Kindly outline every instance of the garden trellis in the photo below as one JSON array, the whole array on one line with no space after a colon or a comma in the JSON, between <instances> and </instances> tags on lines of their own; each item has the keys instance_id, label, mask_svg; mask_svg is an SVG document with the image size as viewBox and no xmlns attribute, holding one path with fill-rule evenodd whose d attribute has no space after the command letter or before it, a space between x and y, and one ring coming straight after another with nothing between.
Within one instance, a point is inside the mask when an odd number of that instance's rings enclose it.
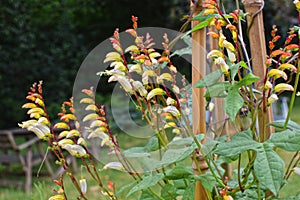
<instances>
[{"instance_id":1,"label":"garden trellis","mask_svg":"<svg viewBox=\"0 0 300 200\"><path fill-rule=\"evenodd\" d=\"M245 10L249 13L248 18L248 30L251 52L251 65L254 74L261 78L257 83L256 88L262 87L263 80L266 73L266 67L265 63L266 59L266 47L265 43L263 15L264 0L244 0L241 2L245 5ZM206 73L206 40L207 42L206 33L206 29L203 28L192 33L193 46L192 44L192 83L194 84L202 78ZM193 91L193 128L194 134L202 133L206 134L206 104L204 95L205 93L205 88L195 88ZM271 108L267 110L267 115L258 114L258 129L260 134L260 138L266 137L269 138L271 131L271 126L265 126L272 121L272 110ZM220 121L225 118L224 107L224 103L223 99L216 99L215 104L215 115L214 121ZM196 187L195 200L200 200L207 199L206 190L200 185L202 184L198 182ZM202 11L202 0L195 1L191 0L191 11L195 17L197 15ZM204 163L203 159L200 158L199 165L204 167L203 168L204 173L207 169L207 167ZM213 49L217 47L216 41L210 40L210 48ZM227 174L230 178L230 166L227 165ZM192 21L192 27L193 29L199 22ZM225 128L225 133L229 130ZM258 112L264 112L262 109ZM244 41L240 38L242 43ZM249 64L250 60L248 60Z\"/></svg>"}]
</instances>

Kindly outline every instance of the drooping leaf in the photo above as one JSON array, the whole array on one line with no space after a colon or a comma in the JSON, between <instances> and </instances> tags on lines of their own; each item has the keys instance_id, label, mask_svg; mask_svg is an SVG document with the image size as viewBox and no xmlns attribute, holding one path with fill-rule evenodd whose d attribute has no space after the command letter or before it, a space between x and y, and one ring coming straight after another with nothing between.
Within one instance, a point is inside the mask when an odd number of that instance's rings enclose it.
<instances>
[{"instance_id":1,"label":"drooping leaf","mask_svg":"<svg viewBox=\"0 0 300 200\"><path fill-rule=\"evenodd\" d=\"M250 130L245 130L247 131L243 131L236 134L232 137L231 138L229 142L222 142L218 144L216 150L213 152L216 154L222 155L227 157L236 156L248 150L256 150L260 145L260 144L252 139L252 135Z\"/></svg>"},{"instance_id":2,"label":"drooping leaf","mask_svg":"<svg viewBox=\"0 0 300 200\"><path fill-rule=\"evenodd\" d=\"M141 190L144 190L155 185L160 181L163 179L164 175L159 173L159 174L152 175L154 174L145 175L141 181L128 192L127 197L128 197L134 193Z\"/></svg>"},{"instance_id":3,"label":"drooping leaf","mask_svg":"<svg viewBox=\"0 0 300 200\"><path fill-rule=\"evenodd\" d=\"M216 182L216 180L214 176L210 173L205 173L203 174L202 174L198 176L197 177L196 179L201 181L201 183L203 186L204 187L209 191L212 191L214 186L215 186Z\"/></svg>"},{"instance_id":4,"label":"drooping leaf","mask_svg":"<svg viewBox=\"0 0 300 200\"><path fill-rule=\"evenodd\" d=\"M244 78L237 83L236 82L236 87L240 87L244 86L249 85L260 79L257 75L256 77L253 73L248 73Z\"/></svg>"},{"instance_id":5,"label":"drooping leaf","mask_svg":"<svg viewBox=\"0 0 300 200\"><path fill-rule=\"evenodd\" d=\"M244 103L244 101L240 94L239 93L238 88L234 87L230 88L227 95L225 99L225 105L224 103L225 109L225 111L228 115L231 121L232 121L235 119L236 115L242 107Z\"/></svg>"},{"instance_id":6,"label":"drooping leaf","mask_svg":"<svg viewBox=\"0 0 300 200\"><path fill-rule=\"evenodd\" d=\"M188 177L189 176L193 175L193 168L191 166L187 166L179 164L177 165L172 169L168 170L166 173L166 178L172 180L174 180Z\"/></svg>"},{"instance_id":7,"label":"drooping leaf","mask_svg":"<svg viewBox=\"0 0 300 200\"><path fill-rule=\"evenodd\" d=\"M201 88L210 86L214 84L219 80L223 73L222 73L220 69L218 70L217 70L208 74L201 79L196 83L195 83L193 87L196 88Z\"/></svg>"},{"instance_id":8,"label":"drooping leaf","mask_svg":"<svg viewBox=\"0 0 300 200\"><path fill-rule=\"evenodd\" d=\"M284 173L284 164L283 160L279 157L277 153L273 151L271 146L267 143L263 143L260 148L258 148L257 152L257 156L255 161L254 164L254 171L259 182L260 182L261 186L267 188L268 188L276 197L278 193L281 185L283 181Z\"/></svg>"},{"instance_id":9,"label":"drooping leaf","mask_svg":"<svg viewBox=\"0 0 300 200\"><path fill-rule=\"evenodd\" d=\"M276 147L284 149L284 150L293 152L296 151L300 151L300 129L293 129L295 130L286 129L286 130L279 132L272 133L269 140L268 141L274 145Z\"/></svg>"},{"instance_id":10,"label":"drooping leaf","mask_svg":"<svg viewBox=\"0 0 300 200\"><path fill-rule=\"evenodd\" d=\"M178 162L185 159L190 156L190 155L196 148L196 146L194 145L186 147L177 149L169 149L164 153L162 158L158 166L156 167L168 165L173 163Z\"/></svg>"},{"instance_id":11,"label":"drooping leaf","mask_svg":"<svg viewBox=\"0 0 300 200\"><path fill-rule=\"evenodd\" d=\"M211 98L215 97L220 98L225 97L227 96L227 92L228 88L230 85L230 83L228 82L219 82L217 83L216 83L208 87L204 95L207 98Z\"/></svg>"},{"instance_id":12,"label":"drooping leaf","mask_svg":"<svg viewBox=\"0 0 300 200\"><path fill-rule=\"evenodd\" d=\"M294 130L300 130L300 125L293 121L289 120L288 122L287 129ZM274 128L282 129L284 126L285 120L276 120L278 121L271 122L270 125L276 127Z\"/></svg>"}]
</instances>

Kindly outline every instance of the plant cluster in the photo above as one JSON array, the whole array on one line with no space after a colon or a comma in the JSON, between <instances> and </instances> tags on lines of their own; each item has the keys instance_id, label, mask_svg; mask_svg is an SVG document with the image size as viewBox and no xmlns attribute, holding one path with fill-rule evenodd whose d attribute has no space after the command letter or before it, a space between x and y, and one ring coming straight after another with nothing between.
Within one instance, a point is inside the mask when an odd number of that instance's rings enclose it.
<instances>
[{"instance_id":1,"label":"plant cluster","mask_svg":"<svg viewBox=\"0 0 300 200\"><path fill-rule=\"evenodd\" d=\"M203 10L192 19L200 22L192 31L210 27L215 28L207 34L218 42L218 48L210 51L207 55L219 69L208 74L195 84L195 88L207 88L205 96L208 102L215 98L225 98L224 108L229 120L238 122L239 131L231 136L217 136L202 143L205 134L193 134L190 119L190 96L185 78L180 76L171 60L171 49L172 43L164 34L163 51L158 51L153 48L154 42L150 35L140 36L137 32L137 17L132 16L133 27L125 31L133 37L133 44L125 48L122 48L118 28L110 39L114 50L106 55L104 62L109 62L110 69L100 72L100 76L109 76L108 82L117 82L126 93L132 98L136 108L155 133L144 147L134 147L123 151L109 125L104 106L96 104L93 88L83 90L84 97L79 102L85 105L87 113L83 119L79 119L74 108L72 99L63 103L59 122L52 125L48 116L42 92L42 82L34 83L26 98L30 101L22 107L27 109L31 119L19 125L32 131L42 140L46 140L57 159L56 163L64 168L66 175L70 177L79 195L78 199L86 199L87 185L84 176L77 180L66 158L67 154L81 159L83 167L101 189L101 195L108 199L118 199L118 193L111 184L105 184L98 172L97 166L87 144L87 140L94 138L101 138L101 145L110 148L110 153L115 155L119 161L106 164L103 169L111 168L123 171L132 176L133 181L118 191L129 190L127 197L137 194L139 199L194 199L196 182L201 181L208 199L269 199L278 197L279 192L295 169L299 161L298 154L300 147L300 125L289 120L296 94L299 77L299 68L300 62L299 45L293 42L299 40L300 30L298 26L291 28L283 47L277 47L276 43L280 37L274 25L272 32L272 39L269 43L270 51L266 60L266 73L263 81L253 74L250 60L242 36L241 24L245 19L246 15L238 9L226 15L215 0L205 0L202 5ZM273 102L278 101L278 95L285 91L292 91L289 111L286 120L277 121L263 125L276 127L274 132L268 139L265 129L258 131L256 126L259 113L266 116ZM296 153L285 170L284 163L276 151L279 148ZM221 164L237 161L237 166L234 177L229 180ZM63 176L56 182L59 187L51 200L68 198L64 190ZM205 174L201 169L198 159L200 154L209 170ZM130 160L136 158L141 162L133 165ZM243 116L250 121L246 126L242 121ZM54 129L62 129L58 135L54 133ZM296 73L294 85L289 84ZM295 1L298 11L300 2ZM194 167L190 164L193 159Z\"/></svg>"}]
</instances>

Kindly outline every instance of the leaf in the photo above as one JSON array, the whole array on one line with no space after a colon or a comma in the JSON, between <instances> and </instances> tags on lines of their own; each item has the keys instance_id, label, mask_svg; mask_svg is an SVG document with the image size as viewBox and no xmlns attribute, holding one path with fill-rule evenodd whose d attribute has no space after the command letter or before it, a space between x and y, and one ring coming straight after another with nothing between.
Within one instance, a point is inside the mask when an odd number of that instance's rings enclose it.
<instances>
[{"instance_id":1,"label":"leaf","mask_svg":"<svg viewBox=\"0 0 300 200\"><path fill-rule=\"evenodd\" d=\"M132 182L122 186L117 192L116 194L117 196L124 192L128 189L132 187L136 184L138 183L135 181L133 182Z\"/></svg>"},{"instance_id":2,"label":"leaf","mask_svg":"<svg viewBox=\"0 0 300 200\"><path fill-rule=\"evenodd\" d=\"M193 168L191 166L187 166L180 164L176 165L173 169L168 170L166 173L166 178L170 180L173 180L185 178L189 176L193 175Z\"/></svg>"},{"instance_id":3,"label":"leaf","mask_svg":"<svg viewBox=\"0 0 300 200\"><path fill-rule=\"evenodd\" d=\"M216 154L223 155L227 157L236 156L248 150L256 150L260 145L260 144L252 139L252 134L250 130L245 130L247 131L240 132L234 135L229 142L223 142L218 144L216 150L213 152Z\"/></svg>"},{"instance_id":4,"label":"leaf","mask_svg":"<svg viewBox=\"0 0 300 200\"><path fill-rule=\"evenodd\" d=\"M196 179L200 180L202 185L209 191L212 191L214 186L215 186L216 182L216 180L214 176L210 173L205 173L203 174L202 174L198 176L197 177Z\"/></svg>"},{"instance_id":5,"label":"leaf","mask_svg":"<svg viewBox=\"0 0 300 200\"><path fill-rule=\"evenodd\" d=\"M157 198L147 190L142 191L142 193L139 197L138 200L158 200L158 198Z\"/></svg>"},{"instance_id":6,"label":"leaf","mask_svg":"<svg viewBox=\"0 0 300 200\"><path fill-rule=\"evenodd\" d=\"M261 144L261 148L257 149L257 156L254 163L254 171L259 182L260 182L261 186L267 188L268 188L276 197L278 193L281 185L283 181L284 173L284 164L283 160L279 157L277 153L273 151L271 146L267 143Z\"/></svg>"},{"instance_id":7,"label":"leaf","mask_svg":"<svg viewBox=\"0 0 300 200\"><path fill-rule=\"evenodd\" d=\"M166 184L161 191L161 197L165 200L174 200L174 199L177 195L176 193L177 191L175 186L171 184Z\"/></svg>"},{"instance_id":8,"label":"leaf","mask_svg":"<svg viewBox=\"0 0 300 200\"><path fill-rule=\"evenodd\" d=\"M153 151L155 151L159 149L159 144L157 136L152 136L154 137L151 137L145 147L146 148L148 152Z\"/></svg>"},{"instance_id":9,"label":"leaf","mask_svg":"<svg viewBox=\"0 0 300 200\"><path fill-rule=\"evenodd\" d=\"M144 150L146 150L145 147L134 147L129 149L128 149L123 152L125 157L128 158L146 157L150 156L151 155Z\"/></svg>"},{"instance_id":10,"label":"leaf","mask_svg":"<svg viewBox=\"0 0 300 200\"><path fill-rule=\"evenodd\" d=\"M194 141L193 137L188 137L180 139L173 141L172 141L167 145L170 146L191 146L194 142ZM199 134L195 135L195 136L199 142L200 144L201 142L204 138L204 134Z\"/></svg>"},{"instance_id":11,"label":"leaf","mask_svg":"<svg viewBox=\"0 0 300 200\"><path fill-rule=\"evenodd\" d=\"M236 115L242 107L244 103L244 101L242 97L240 95L238 91L238 88L234 87L229 89L228 94L225 99L225 104L224 104L226 115L227 113L229 117L232 122L235 119Z\"/></svg>"},{"instance_id":12,"label":"leaf","mask_svg":"<svg viewBox=\"0 0 300 200\"><path fill-rule=\"evenodd\" d=\"M209 18L207 18L203 21L198 24L194 27L193 26L192 32L194 32L201 29L206 27L207 26L208 26L211 21L212 19L213 21L214 15L214 14L210 15L205 15Z\"/></svg>"},{"instance_id":13,"label":"leaf","mask_svg":"<svg viewBox=\"0 0 300 200\"><path fill-rule=\"evenodd\" d=\"M208 137L207 137L205 142L206 143L202 144L202 152L205 154L202 156L205 156L209 154L216 146L219 142Z\"/></svg>"},{"instance_id":14,"label":"leaf","mask_svg":"<svg viewBox=\"0 0 300 200\"><path fill-rule=\"evenodd\" d=\"M227 92L226 92L230 86L230 83L228 82L220 82L216 83L208 87L204 95L207 99L208 97L212 98L215 97L220 98L225 97L227 96Z\"/></svg>"},{"instance_id":15,"label":"leaf","mask_svg":"<svg viewBox=\"0 0 300 200\"><path fill-rule=\"evenodd\" d=\"M196 149L196 146L194 145L186 147L177 149L169 149L164 153L160 163L159 164L160 166L167 165L177 162L178 162L185 159L185 158L189 157L192 152Z\"/></svg>"},{"instance_id":16,"label":"leaf","mask_svg":"<svg viewBox=\"0 0 300 200\"><path fill-rule=\"evenodd\" d=\"M233 81L235 77L238 72L239 67L242 67L246 69L249 69L247 65L244 61L240 61L240 62L234 65L231 65L230 68L230 72L231 78Z\"/></svg>"},{"instance_id":17,"label":"leaf","mask_svg":"<svg viewBox=\"0 0 300 200\"><path fill-rule=\"evenodd\" d=\"M164 176L163 174L157 174L153 175L151 174L149 175L144 176L142 180L135 186L129 191L126 197L128 197L134 193L141 190L144 190L150 187L154 186L165 177Z\"/></svg>"},{"instance_id":18,"label":"leaf","mask_svg":"<svg viewBox=\"0 0 300 200\"><path fill-rule=\"evenodd\" d=\"M193 87L196 88L201 88L210 86L214 84L219 80L222 75L223 74L221 70L219 70L221 69L217 70L208 74L201 79L196 83L195 83Z\"/></svg>"},{"instance_id":19,"label":"leaf","mask_svg":"<svg viewBox=\"0 0 300 200\"><path fill-rule=\"evenodd\" d=\"M286 130L279 132L278 132L271 134L270 139L267 141L271 143L276 147L281 148L287 151L293 152L296 151L300 151L300 129L295 130L291 130L287 129Z\"/></svg>"},{"instance_id":20,"label":"leaf","mask_svg":"<svg viewBox=\"0 0 300 200\"><path fill-rule=\"evenodd\" d=\"M186 187L182 198L182 199L187 200L194 200L195 196L195 188L196 184L193 180L192 183L191 181L187 188Z\"/></svg>"},{"instance_id":21,"label":"leaf","mask_svg":"<svg viewBox=\"0 0 300 200\"><path fill-rule=\"evenodd\" d=\"M260 79L257 75L256 77L253 73L248 73L244 78L234 85L237 87L240 87L252 84L253 83L256 81L258 81Z\"/></svg>"},{"instance_id":22,"label":"leaf","mask_svg":"<svg viewBox=\"0 0 300 200\"><path fill-rule=\"evenodd\" d=\"M273 122L272 122L268 125L274 126L274 127L279 129L283 129L285 122L285 120L278 120ZM289 120L288 122L287 129L296 130L300 130L300 125L293 121Z\"/></svg>"}]
</instances>

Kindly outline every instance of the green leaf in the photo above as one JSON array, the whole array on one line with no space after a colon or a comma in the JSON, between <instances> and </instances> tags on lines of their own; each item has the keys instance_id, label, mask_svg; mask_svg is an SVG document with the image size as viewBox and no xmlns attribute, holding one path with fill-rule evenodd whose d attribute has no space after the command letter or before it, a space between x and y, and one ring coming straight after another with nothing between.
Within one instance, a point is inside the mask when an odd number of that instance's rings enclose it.
<instances>
[{"instance_id":1,"label":"green leaf","mask_svg":"<svg viewBox=\"0 0 300 200\"><path fill-rule=\"evenodd\" d=\"M225 99L225 105L224 103L225 109L225 111L228 115L231 121L232 121L235 119L236 115L242 107L244 105L244 101L240 94L239 93L238 88L234 87L229 89L228 94Z\"/></svg>"},{"instance_id":2,"label":"green leaf","mask_svg":"<svg viewBox=\"0 0 300 200\"><path fill-rule=\"evenodd\" d=\"M138 182L135 181L130 183L129 183L123 186L118 190L116 194L117 194L117 196L121 194L126 191L127 191L127 189L131 188Z\"/></svg>"},{"instance_id":3,"label":"green leaf","mask_svg":"<svg viewBox=\"0 0 300 200\"><path fill-rule=\"evenodd\" d=\"M171 184L166 184L161 191L161 197L165 200L173 200L175 199L177 195L176 193L177 191L175 186Z\"/></svg>"},{"instance_id":4,"label":"green leaf","mask_svg":"<svg viewBox=\"0 0 300 200\"><path fill-rule=\"evenodd\" d=\"M272 122L268 125L274 126L274 127L279 129L283 129L285 121L286 120L278 120L273 122ZM300 130L300 125L293 121L289 120L288 122L287 129L296 130Z\"/></svg>"},{"instance_id":5,"label":"green leaf","mask_svg":"<svg viewBox=\"0 0 300 200\"><path fill-rule=\"evenodd\" d=\"M273 151L271 146L267 143L261 144L261 148L257 149L257 156L254 163L254 171L259 182L260 182L261 186L267 188L268 188L276 197L278 193L281 185L284 179L283 180L284 174L284 164L283 160L279 157L277 153Z\"/></svg>"},{"instance_id":6,"label":"green leaf","mask_svg":"<svg viewBox=\"0 0 300 200\"><path fill-rule=\"evenodd\" d=\"M219 142L208 137L207 137L205 142L206 143L202 144L202 152L205 154L202 156L205 156L209 154L216 146Z\"/></svg>"},{"instance_id":7,"label":"green leaf","mask_svg":"<svg viewBox=\"0 0 300 200\"><path fill-rule=\"evenodd\" d=\"M166 172L166 178L170 180L174 180L188 177L189 176L193 175L193 168L191 166L187 166L180 164L176 165L173 169L171 169Z\"/></svg>"},{"instance_id":8,"label":"green leaf","mask_svg":"<svg viewBox=\"0 0 300 200\"><path fill-rule=\"evenodd\" d=\"M165 177L164 176L163 174L154 174L156 175L148 174L150 175L145 175L141 181L128 192L127 197L128 197L134 193L141 190L144 190L150 187L154 186Z\"/></svg>"},{"instance_id":9,"label":"green leaf","mask_svg":"<svg viewBox=\"0 0 300 200\"><path fill-rule=\"evenodd\" d=\"M194 200L195 196L195 185L196 187L195 181L191 182L190 183L187 188L186 188L184 193L182 199L187 200Z\"/></svg>"},{"instance_id":10,"label":"green leaf","mask_svg":"<svg viewBox=\"0 0 300 200\"><path fill-rule=\"evenodd\" d=\"M212 191L214 186L215 186L216 182L216 180L212 174L210 173L204 173L206 174L202 174L198 176L197 177L196 179L201 181L201 183L203 186L204 187L209 191Z\"/></svg>"},{"instance_id":11,"label":"green leaf","mask_svg":"<svg viewBox=\"0 0 300 200\"><path fill-rule=\"evenodd\" d=\"M150 154L146 152L145 153L146 149L143 147L134 147L123 151L125 157L129 158L140 157L146 157L150 156Z\"/></svg>"},{"instance_id":12,"label":"green leaf","mask_svg":"<svg viewBox=\"0 0 300 200\"><path fill-rule=\"evenodd\" d=\"M203 15L203 14L205 10L202 10L199 14L194 17L193 16L193 20L195 20L201 22L205 21L206 20L211 18L215 18L217 16L221 16L217 14L213 14Z\"/></svg>"},{"instance_id":13,"label":"green leaf","mask_svg":"<svg viewBox=\"0 0 300 200\"><path fill-rule=\"evenodd\" d=\"M233 81L235 77L238 72L240 66L241 67L242 67L246 69L249 69L247 65L244 61L240 61L240 62L234 65L231 65L230 68L230 72L231 78Z\"/></svg>"},{"instance_id":14,"label":"green leaf","mask_svg":"<svg viewBox=\"0 0 300 200\"><path fill-rule=\"evenodd\" d=\"M168 149L163 155L162 159L160 163L160 166L167 165L177 162L178 162L185 159L185 158L189 157L192 152L196 149L196 146L193 145L191 146L178 149Z\"/></svg>"},{"instance_id":15,"label":"green leaf","mask_svg":"<svg viewBox=\"0 0 300 200\"><path fill-rule=\"evenodd\" d=\"M157 136L153 136L153 138L152 136L146 145L145 148L146 148L148 152L153 151L155 151L159 149L159 144Z\"/></svg>"},{"instance_id":16,"label":"green leaf","mask_svg":"<svg viewBox=\"0 0 300 200\"><path fill-rule=\"evenodd\" d=\"M295 130L286 129L286 130L279 132L278 132L271 134L270 139L267 141L271 143L276 147L281 148L287 151L293 152L296 151L300 151L300 129Z\"/></svg>"},{"instance_id":17,"label":"green leaf","mask_svg":"<svg viewBox=\"0 0 300 200\"><path fill-rule=\"evenodd\" d=\"M222 75L223 74L221 70L219 70L221 69L217 70L208 74L201 79L197 82L195 83L193 87L196 88L201 88L210 86L214 84L219 80Z\"/></svg>"},{"instance_id":18,"label":"green leaf","mask_svg":"<svg viewBox=\"0 0 300 200\"><path fill-rule=\"evenodd\" d=\"M216 83L208 87L204 95L207 99L208 97L212 98L215 97L219 98L228 96L227 95L227 92L226 92L230 86L231 86L229 82L220 82Z\"/></svg>"},{"instance_id":19,"label":"green leaf","mask_svg":"<svg viewBox=\"0 0 300 200\"><path fill-rule=\"evenodd\" d=\"M253 73L248 73L244 78L235 84L236 87L240 87L244 86L249 85L259 80L260 79L257 75L256 77Z\"/></svg>"},{"instance_id":20,"label":"green leaf","mask_svg":"<svg viewBox=\"0 0 300 200\"><path fill-rule=\"evenodd\" d=\"M167 145L170 146L188 146L186 145L191 146L194 142L194 141L193 137L187 137L185 138L179 139L171 142ZM199 142L200 144L201 142L204 138L204 134L198 134L195 136Z\"/></svg>"},{"instance_id":21,"label":"green leaf","mask_svg":"<svg viewBox=\"0 0 300 200\"><path fill-rule=\"evenodd\" d=\"M147 190L143 190L145 191L142 191L142 193L139 197L138 200L160 200L154 196L152 195L154 194L150 194L152 193Z\"/></svg>"},{"instance_id":22,"label":"green leaf","mask_svg":"<svg viewBox=\"0 0 300 200\"><path fill-rule=\"evenodd\" d=\"M245 130L247 131L240 132L236 134L232 137L231 138L229 142L223 142L218 144L216 150L213 152L216 154L222 155L227 157L236 156L248 150L257 150L257 149L260 145L260 144L252 139L252 135L250 130Z\"/></svg>"}]
</instances>

